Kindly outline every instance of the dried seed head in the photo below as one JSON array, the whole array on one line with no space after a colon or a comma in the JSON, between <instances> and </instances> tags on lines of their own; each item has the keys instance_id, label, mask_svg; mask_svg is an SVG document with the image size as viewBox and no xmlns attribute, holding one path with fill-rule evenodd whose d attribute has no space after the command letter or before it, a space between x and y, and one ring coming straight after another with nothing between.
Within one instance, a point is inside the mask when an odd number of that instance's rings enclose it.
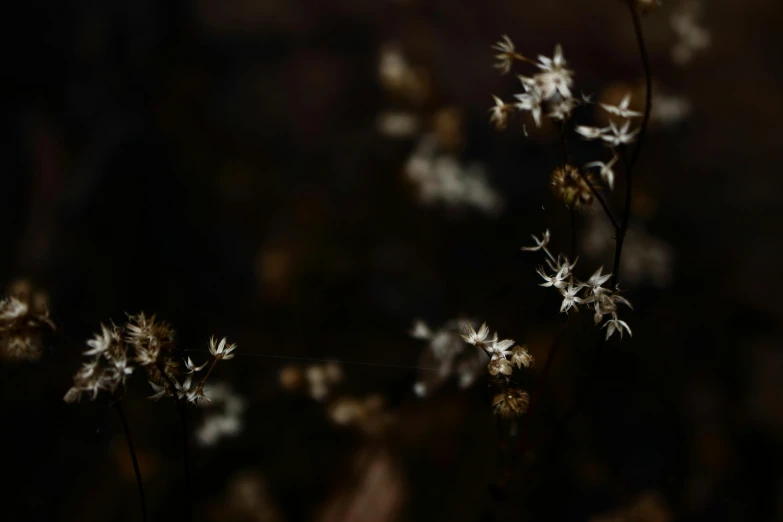
<instances>
[{"instance_id":1,"label":"dried seed head","mask_svg":"<svg viewBox=\"0 0 783 522\"><path fill-rule=\"evenodd\" d=\"M521 370L522 367L529 368L534 365L534 359L527 349L527 347L523 345L521 346L518 345L513 348L511 352L511 363Z\"/></svg>"},{"instance_id":2,"label":"dried seed head","mask_svg":"<svg viewBox=\"0 0 783 522\"><path fill-rule=\"evenodd\" d=\"M564 167L558 167L551 173L550 180L554 195L568 206L577 209L583 209L590 208L594 200L594 197L591 186L595 186L596 180L594 176L588 172L582 173L575 167L571 165L567 165Z\"/></svg>"},{"instance_id":3,"label":"dried seed head","mask_svg":"<svg viewBox=\"0 0 783 522\"><path fill-rule=\"evenodd\" d=\"M502 393L498 394L493 398L493 410L495 414L505 418L516 418L526 413L529 402L529 394L521 389L511 388Z\"/></svg>"},{"instance_id":4,"label":"dried seed head","mask_svg":"<svg viewBox=\"0 0 783 522\"><path fill-rule=\"evenodd\" d=\"M513 373L513 369L511 363L507 359L503 358L498 358L489 362L488 369L489 373L493 376L504 375L508 376Z\"/></svg>"},{"instance_id":5,"label":"dried seed head","mask_svg":"<svg viewBox=\"0 0 783 522\"><path fill-rule=\"evenodd\" d=\"M30 283L25 280L20 280L10 284L8 298L0 300L0 359L15 361L27 360L32 361L40 359L43 352L43 339L44 333L55 329L54 323L49 318L46 295L39 291L35 291Z\"/></svg>"},{"instance_id":6,"label":"dried seed head","mask_svg":"<svg viewBox=\"0 0 783 522\"><path fill-rule=\"evenodd\" d=\"M143 312L137 315L131 316L125 326L126 342L134 347L136 354L136 359L142 366L151 366L156 364L162 356L169 356L174 348L175 332L167 322L156 322L155 315L148 318Z\"/></svg>"}]
</instances>

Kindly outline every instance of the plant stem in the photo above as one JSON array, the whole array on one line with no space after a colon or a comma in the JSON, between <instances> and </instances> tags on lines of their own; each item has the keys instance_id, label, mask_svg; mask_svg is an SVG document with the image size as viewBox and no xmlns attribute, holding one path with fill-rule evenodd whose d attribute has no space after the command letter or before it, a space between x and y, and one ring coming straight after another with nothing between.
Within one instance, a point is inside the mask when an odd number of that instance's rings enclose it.
<instances>
[{"instance_id":1,"label":"plant stem","mask_svg":"<svg viewBox=\"0 0 783 522\"><path fill-rule=\"evenodd\" d=\"M134 470L139 493L142 515L142 521L147 522L147 512L146 503L141 474L134 446L132 441L130 429L124 411L122 404L122 400L114 401L114 406L120 418Z\"/></svg>"},{"instance_id":2,"label":"plant stem","mask_svg":"<svg viewBox=\"0 0 783 522\"><path fill-rule=\"evenodd\" d=\"M189 460L188 437L187 414L186 415L187 401L176 396L177 390L177 384L172 377L167 374L164 363L159 360L156 364L158 370L169 386L174 397L180 417L182 428L183 464L185 479L185 494L187 506L186 522L192 522L192 512L193 508L192 497L191 478Z\"/></svg>"},{"instance_id":3,"label":"plant stem","mask_svg":"<svg viewBox=\"0 0 783 522\"><path fill-rule=\"evenodd\" d=\"M575 208L571 205L570 212L570 217L571 239L571 256L572 260L576 260L577 250L577 241L576 218L576 213Z\"/></svg>"},{"instance_id":4,"label":"plant stem","mask_svg":"<svg viewBox=\"0 0 783 522\"><path fill-rule=\"evenodd\" d=\"M651 68L642 30L641 21L633 0L626 0L632 20L645 76L645 105L638 140L630 159L627 159L624 150L620 155L625 165L626 177L626 184L625 205L620 226L616 228L616 244L612 277L610 287L614 287L619 281L619 275L621 256L630 218L632 202L632 170L639 157L647 131L652 105L652 79Z\"/></svg>"}]
</instances>

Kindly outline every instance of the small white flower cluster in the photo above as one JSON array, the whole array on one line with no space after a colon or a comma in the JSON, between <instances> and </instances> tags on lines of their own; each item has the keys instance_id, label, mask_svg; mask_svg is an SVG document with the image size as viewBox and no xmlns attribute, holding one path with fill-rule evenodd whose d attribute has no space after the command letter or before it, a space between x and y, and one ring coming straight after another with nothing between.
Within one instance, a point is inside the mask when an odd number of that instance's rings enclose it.
<instances>
[{"instance_id":1,"label":"small white flower cluster","mask_svg":"<svg viewBox=\"0 0 783 522\"><path fill-rule=\"evenodd\" d=\"M410 333L413 338L428 341L428 347L424 350L418 364L422 368L413 387L415 393L421 397L428 395L438 389L453 375L457 376L458 385L461 389L465 389L472 385L483 372L488 359L486 353L480 350L468 349L462 340L461 333L468 328L472 328L470 321L462 319L448 321L437 330L432 330L427 324L420 320L415 321L413 328Z\"/></svg>"},{"instance_id":2,"label":"small white flower cluster","mask_svg":"<svg viewBox=\"0 0 783 522\"><path fill-rule=\"evenodd\" d=\"M342 369L340 365L335 362L329 362L322 365L312 365L307 368L305 372L305 376L308 384L308 393L314 400L321 401L327 398L333 387L340 383L342 379Z\"/></svg>"},{"instance_id":3,"label":"small white flower cluster","mask_svg":"<svg viewBox=\"0 0 783 522\"><path fill-rule=\"evenodd\" d=\"M536 245L521 248L526 251L543 251L547 257L546 261L549 272L542 266L538 268L537 273L545 280L540 286L556 288L563 298L560 311L567 314L571 309L578 310L579 305L592 306L594 311L594 322L596 326L604 320L604 316L609 315L610 319L606 320L602 328L607 328L606 339L609 339L617 331L622 339L623 329L632 335L630 328L627 323L618 317L618 304L623 304L631 308L630 302L621 296L618 289L604 288L604 284L611 279L612 274L602 274L602 266L585 282L578 280L573 272L578 260L571 262L566 256L560 255L556 258L552 255L547 247L550 240L550 234L547 229L540 239L532 235Z\"/></svg>"},{"instance_id":4,"label":"small white flower cluster","mask_svg":"<svg viewBox=\"0 0 783 522\"><path fill-rule=\"evenodd\" d=\"M499 340L497 332L490 338L488 325L484 322L479 329L475 330L470 324L466 325L465 331L461 336L465 342L482 349L491 358L487 368L491 376L510 376L513 372L514 365L519 369L533 367L534 359L525 346L514 346L515 341L510 339Z\"/></svg>"},{"instance_id":5,"label":"small white flower cluster","mask_svg":"<svg viewBox=\"0 0 783 522\"><path fill-rule=\"evenodd\" d=\"M131 317L122 328L113 324L109 327L101 324L101 332L86 342L89 348L84 354L90 358L75 375L73 387L69 389L64 398L67 403L77 402L84 394L89 394L90 400L95 400L100 391L106 391L117 397L123 395L127 379L137 366L144 370L155 393L150 399L156 400L164 396L171 396L184 401L195 403L205 397L203 389L207 378L218 361L231 359L236 345L227 345L225 339L217 343L214 338L210 340L209 350L212 357L208 372L195 384L194 374L204 369L208 363L196 366L190 357L183 359L185 370L180 369L180 364L174 350L174 331L167 323L156 321L154 316L148 318L143 313Z\"/></svg>"},{"instance_id":6,"label":"small white flower cluster","mask_svg":"<svg viewBox=\"0 0 783 522\"><path fill-rule=\"evenodd\" d=\"M220 439L237 435L242 431L244 424L243 415L246 408L246 401L242 396L235 393L227 382L205 385L205 396L209 397L209 402L200 402L201 406L208 408L202 424L196 429L196 440L203 446L214 446Z\"/></svg>"},{"instance_id":7,"label":"small white flower cluster","mask_svg":"<svg viewBox=\"0 0 783 522\"><path fill-rule=\"evenodd\" d=\"M341 426L355 427L368 435L375 435L383 432L393 421L393 416L385 409L385 402L382 396L373 394L360 399L348 396L341 396L332 401L327 408L327 415L334 424Z\"/></svg>"},{"instance_id":8,"label":"small white flower cluster","mask_svg":"<svg viewBox=\"0 0 783 522\"><path fill-rule=\"evenodd\" d=\"M699 0L687 0L680 3L671 18L671 25L679 40L672 49L672 57L675 63L681 66L689 64L696 53L709 47L711 40L711 35L706 29L699 25L698 19L701 9L701 4Z\"/></svg>"},{"instance_id":9,"label":"small white flower cluster","mask_svg":"<svg viewBox=\"0 0 783 522\"><path fill-rule=\"evenodd\" d=\"M574 72L568 68L560 45L556 45L553 57L540 56L535 61L527 58L518 53L509 37L504 35L502 41L495 44L492 48L500 52L495 56L498 61L495 67L506 73L510 71L514 61L524 62L532 65L541 71L531 77L518 76L525 92L515 95L516 103L508 103L493 95L495 106L490 109L490 121L499 129L505 128L511 115L516 111L529 112L537 126L541 126L543 114L555 121L565 122L570 118L574 109L580 105L593 103L591 97L583 94L578 100L573 94L573 82ZM618 105L599 104L602 109L608 113L610 117L619 118L619 123L611 119L606 127L576 126L574 130L587 140L599 140L612 149L632 143L640 129L631 129L632 118L641 117L641 113L630 109L631 96L627 94ZM615 152L609 162L595 161L584 165L585 170L597 168L601 177L609 188L613 189L615 176L613 169L618 157Z\"/></svg>"},{"instance_id":10,"label":"small white flower cluster","mask_svg":"<svg viewBox=\"0 0 783 522\"><path fill-rule=\"evenodd\" d=\"M478 163L463 165L453 153L440 151L438 146L436 137L432 134L424 134L405 166L406 177L417 186L419 200L423 203L429 205L439 202L452 207L469 206L474 207L489 215L496 215L503 207L502 197L488 184L486 170Z\"/></svg>"},{"instance_id":11,"label":"small white flower cluster","mask_svg":"<svg viewBox=\"0 0 783 522\"><path fill-rule=\"evenodd\" d=\"M81 369L77 372L74 378L74 385L66 394L65 401L70 403L77 400L85 393L89 393L91 401L95 399L100 391L106 391L113 394L120 388L124 388L127 378L135 368L129 364L127 351L122 329L113 325L109 327L101 325L102 331L86 343L90 349L83 354L93 358L83 364Z\"/></svg>"},{"instance_id":12,"label":"small white flower cluster","mask_svg":"<svg viewBox=\"0 0 783 522\"><path fill-rule=\"evenodd\" d=\"M517 52L513 43L506 34L502 41L495 44L492 48L500 53L494 56L499 62L495 65L504 75L511 70L514 60L534 65L540 72L530 77L518 75L524 92L514 96L516 103L506 103L501 98L494 96L495 106L490 109L490 121L501 130L507 126L508 120L515 110L530 113L537 126L541 127L543 114L554 120L567 120L575 107L582 103L572 96L573 78L573 71L567 67L562 51L562 47L558 44L555 48L553 58L540 55L536 61L526 58Z\"/></svg>"},{"instance_id":13,"label":"small white flower cluster","mask_svg":"<svg viewBox=\"0 0 783 522\"><path fill-rule=\"evenodd\" d=\"M601 108L611 116L618 117L624 120L622 124L615 123L612 119L607 127L576 126L575 131L587 140L600 140L607 146L613 149L620 146L632 143L639 132L638 128L631 130L631 120L643 115L639 112L629 109L631 98L630 93L622 99L618 105L599 104ZM601 176L612 189L613 187L614 175L610 167L598 162L594 162L585 166L587 168L598 165L601 169ZM611 163L616 162L616 153Z\"/></svg>"}]
</instances>

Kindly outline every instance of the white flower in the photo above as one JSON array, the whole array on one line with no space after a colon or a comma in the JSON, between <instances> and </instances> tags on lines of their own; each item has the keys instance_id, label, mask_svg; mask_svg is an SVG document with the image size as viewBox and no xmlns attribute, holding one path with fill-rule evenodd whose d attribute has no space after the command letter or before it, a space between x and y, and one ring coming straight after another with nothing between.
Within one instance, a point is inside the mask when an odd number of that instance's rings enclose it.
<instances>
[{"instance_id":1,"label":"white flower","mask_svg":"<svg viewBox=\"0 0 783 522\"><path fill-rule=\"evenodd\" d=\"M499 374L506 375L510 375L514 372L511 364L506 358L499 359L491 360L488 366L489 373L494 376L496 376Z\"/></svg>"},{"instance_id":2,"label":"white flower","mask_svg":"<svg viewBox=\"0 0 783 522\"><path fill-rule=\"evenodd\" d=\"M217 344L215 338L211 337L209 344L209 351L214 357L223 359L224 360L229 360L235 356L231 353L236 349L237 345L233 344L226 346L227 339L225 338L222 339L219 344Z\"/></svg>"},{"instance_id":3,"label":"white flower","mask_svg":"<svg viewBox=\"0 0 783 522\"><path fill-rule=\"evenodd\" d=\"M470 323L466 323L465 327L466 333L460 335L467 343L478 346L482 346L484 344L485 340L489 334L489 329L486 323L482 324L478 331L479 332L475 331Z\"/></svg>"},{"instance_id":4,"label":"white flower","mask_svg":"<svg viewBox=\"0 0 783 522\"><path fill-rule=\"evenodd\" d=\"M500 69L501 74L507 74L511 69L514 60L517 55L514 44L507 35L502 35L503 40L496 43L490 48L499 52L500 53L494 56L499 62L493 67Z\"/></svg>"},{"instance_id":5,"label":"white flower","mask_svg":"<svg viewBox=\"0 0 783 522\"><path fill-rule=\"evenodd\" d=\"M625 118L639 117L642 116L642 113L634 111L628 109L630 103L631 95L627 94L621 101L617 106L606 104L600 104L603 109L611 114L613 114Z\"/></svg>"},{"instance_id":6,"label":"white flower","mask_svg":"<svg viewBox=\"0 0 783 522\"><path fill-rule=\"evenodd\" d=\"M554 51L553 59L540 55L538 58L539 62L537 65L541 70L548 71L560 69L564 67L566 62L565 62L562 51L562 45L556 44Z\"/></svg>"},{"instance_id":7,"label":"white flower","mask_svg":"<svg viewBox=\"0 0 783 522\"><path fill-rule=\"evenodd\" d=\"M600 138L606 129L596 127L586 126L576 126L575 131L586 139L591 140Z\"/></svg>"},{"instance_id":8,"label":"white flower","mask_svg":"<svg viewBox=\"0 0 783 522\"><path fill-rule=\"evenodd\" d=\"M578 261L578 257L573 263L569 263L568 257L559 254L557 260L554 261L554 263L549 259L545 260L550 269L556 272L563 271L564 277L568 277L572 272Z\"/></svg>"},{"instance_id":9,"label":"white flower","mask_svg":"<svg viewBox=\"0 0 783 522\"><path fill-rule=\"evenodd\" d=\"M627 119L622 127L617 127L614 122L610 122L609 132L605 132L601 135L601 139L607 143L611 147L616 147L620 145L632 143L639 130L638 128L629 132L630 125L631 121Z\"/></svg>"},{"instance_id":10,"label":"white flower","mask_svg":"<svg viewBox=\"0 0 783 522\"><path fill-rule=\"evenodd\" d=\"M560 310L561 314L563 312L567 313L572 307L576 308L576 305L585 302L576 294L585 286L582 284L578 284L575 288L572 281L571 280L566 288L559 287L559 291L564 297Z\"/></svg>"},{"instance_id":11,"label":"white flower","mask_svg":"<svg viewBox=\"0 0 783 522\"><path fill-rule=\"evenodd\" d=\"M149 383L154 390L155 394L147 398L156 401L165 396L168 395L168 391L165 386L161 386L153 382L149 381Z\"/></svg>"},{"instance_id":12,"label":"white flower","mask_svg":"<svg viewBox=\"0 0 783 522\"><path fill-rule=\"evenodd\" d=\"M594 294L597 294L606 290L602 288L603 284L607 281L612 277L612 273L602 275L603 266L601 266L589 279L586 284L592 289Z\"/></svg>"},{"instance_id":13,"label":"white flower","mask_svg":"<svg viewBox=\"0 0 783 522\"><path fill-rule=\"evenodd\" d=\"M493 95L495 106L489 109L490 115L490 123L493 123L498 130L502 130L507 126L508 120L508 116L513 107L512 105L506 103L497 96Z\"/></svg>"},{"instance_id":14,"label":"white flower","mask_svg":"<svg viewBox=\"0 0 783 522\"><path fill-rule=\"evenodd\" d=\"M565 98L571 98L571 87L573 83L573 72L569 69L565 67L566 63L562 54L562 48L559 43L555 48L553 59L543 56L539 56L537 67L543 71L535 76L537 85L544 99L552 98L556 93Z\"/></svg>"},{"instance_id":15,"label":"white flower","mask_svg":"<svg viewBox=\"0 0 783 522\"><path fill-rule=\"evenodd\" d=\"M525 346L515 346L512 351L511 363L521 369L523 366L527 368L532 367L534 363L534 359Z\"/></svg>"},{"instance_id":16,"label":"white flower","mask_svg":"<svg viewBox=\"0 0 783 522\"><path fill-rule=\"evenodd\" d=\"M613 319L608 321L604 326L607 330L606 340L608 340L615 331L619 332L621 339L623 335L623 327L632 337L632 333L627 323L621 320L614 314Z\"/></svg>"},{"instance_id":17,"label":"white flower","mask_svg":"<svg viewBox=\"0 0 783 522\"><path fill-rule=\"evenodd\" d=\"M600 174L601 178L605 181L611 190L613 190L614 181L615 175L613 171L613 167L617 160L619 156L614 155L611 160L607 163L596 161L585 164L584 167L586 169L597 167L600 169Z\"/></svg>"},{"instance_id":18,"label":"white flower","mask_svg":"<svg viewBox=\"0 0 783 522\"><path fill-rule=\"evenodd\" d=\"M519 78L526 92L523 94L517 94L513 96L519 101L515 106L520 110L526 111L530 111L537 126L541 126L542 105L543 101L542 93L538 88L535 79L519 76Z\"/></svg>"},{"instance_id":19,"label":"white flower","mask_svg":"<svg viewBox=\"0 0 783 522\"><path fill-rule=\"evenodd\" d=\"M531 236L537 245L530 247L521 247L521 250L528 251L537 251L543 249L545 249L548 244L550 240L550 233L548 229L542 234L542 238L540 240L534 235L531 234Z\"/></svg>"},{"instance_id":20,"label":"white flower","mask_svg":"<svg viewBox=\"0 0 783 522\"><path fill-rule=\"evenodd\" d=\"M501 341L497 341L497 333L491 342L486 346L486 350L491 357L491 360L496 360L501 358L505 359L507 355L509 355L512 353L507 349L514 345L514 341L508 339Z\"/></svg>"},{"instance_id":21,"label":"white flower","mask_svg":"<svg viewBox=\"0 0 783 522\"><path fill-rule=\"evenodd\" d=\"M577 100L573 98L561 98L559 101L550 105L550 110L547 115L552 119L564 121L570 118L572 111L578 104Z\"/></svg>"},{"instance_id":22,"label":"white flower","mask_svg":"<svg viewBox=\"0 0 783 522\"><path fill-rule=\"evenodd\" d=\"M109 349L116 337L111 329L107 328L105 325L101 324L102 332L99 334L95 334L94 338L87 341L87 345L92 348L83 354L91 356L101 354Z\"/></svg>"},{"instance_id":23,"label":"white flower","mask_svg":"<svg viewBox=\"0 0 783 522\"><path fill-rule=\"evenodd\" d=\"M546 281L539 286L548 287L553 286L558 289L565 286L565 281L569 276L568 269L568 265L567 265L560 268L556 273L551 276L549 276L544 272L543 267L539 267L536 272Z\"/></svg>"},{"instance_id":24,"label":"white flower","mask_svg":"<svg viewBox=\"0 0 783 522\"><path fill-rule=\"evenodd\" d=\"M190 357L188 357L185 363L188 373L194 373L200 371L204 368L205 368L208 363L206 362L200 366L196 366L195 364Z\"/></svg>"}]
</instances>

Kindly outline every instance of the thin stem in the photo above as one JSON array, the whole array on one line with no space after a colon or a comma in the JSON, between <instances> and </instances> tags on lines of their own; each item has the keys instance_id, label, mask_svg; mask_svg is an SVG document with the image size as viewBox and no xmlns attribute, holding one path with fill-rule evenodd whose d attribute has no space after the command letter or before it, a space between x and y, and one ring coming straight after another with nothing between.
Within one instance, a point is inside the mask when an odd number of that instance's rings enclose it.
<instances>
[{"instance_id":1,"label":"thin stem","mask_svg":"<svg viewBox=\"0 0 783 522\"><path fill-rule=\"evenodd\" d=\"M592 183L590 183L585 174L580 170L578 172L582 178L589 186L594 196L598 201L607 217L612 225L615 229L619 226L617 221L608 206L608 205L596 188Z\"/></svg>"},{"instance_id":2,"label":"thin stem","mask_svg":"<svg viewBox=\"0 0 783 522\"><path fill-rule=\"evenodd\" d=\"M186 414L187 402L176 396L177 390L177 385L173 378L167 374L164 363L160 359L157 363L157 368L169 385L172 392L177 403L177 408L180 415L182 430L183 463L185 478L185 492L187 507L187 511L186 522L192 521L192 511L193 507L192 498L191 477L189 461L188 436L187 416Z\"/></svg>"},{"instance_id":3,"label":"thin stem","mask_svg":"<svg viewBox=\"0 0 783 522\"><path fill-rule=\"evenodd\" d=\"M141 474L134 446L132 441L130 429L124 411L122 404L122 400L114 401L114 406L120 418L134 470L139 493L142 515L142 521L147 522L147 512L146 503Z\"/></svg>"},{"instance_id":4,"label":"thin stem","mask_svg":"<svg viewBox=\"0 0 783 522\"><path fill-rule=\"evenodd\" d=\"M641 60L644 70L646 87L645 104L638 141L628 165L629 169L633 168L637 161L646 135L652 107L652 78L651 67L642 29L641 21L633 0L628 0L627 4L630 10L633 23Z\"/></svg>"},{"instance_id":5,"label":"thin stem","mask_svg":"<svg viewBox=\"0 0 783 522\"><path fill-rule=\"evenodd\" d=\"M632 203L632 169L638 159L647 131L652 105L652 77L651 68L642 30L641 21L633 0L626 0L632 20L645 76L646 91L645 96L645 105L637 144L629 161L626 157L624 151L620 154L625 164L626 176L626 189L625 206L620 226L616 228L616 245L611 284L613 288L619 281L619 272L623 246L629 223Z\"/></svg>"},{"instance_id":6,"label":"thin stem","mask_svg":"<svg viewBox=\"0 0 783 522\"><path fill-rule=\"evenodd\" d=\"M575 209L572 204L570 211L570 217L571 239L571 259L574 260L576 259L577 249L577 241L576 218L576 213Z\"/></svg>"}]
</instances>

